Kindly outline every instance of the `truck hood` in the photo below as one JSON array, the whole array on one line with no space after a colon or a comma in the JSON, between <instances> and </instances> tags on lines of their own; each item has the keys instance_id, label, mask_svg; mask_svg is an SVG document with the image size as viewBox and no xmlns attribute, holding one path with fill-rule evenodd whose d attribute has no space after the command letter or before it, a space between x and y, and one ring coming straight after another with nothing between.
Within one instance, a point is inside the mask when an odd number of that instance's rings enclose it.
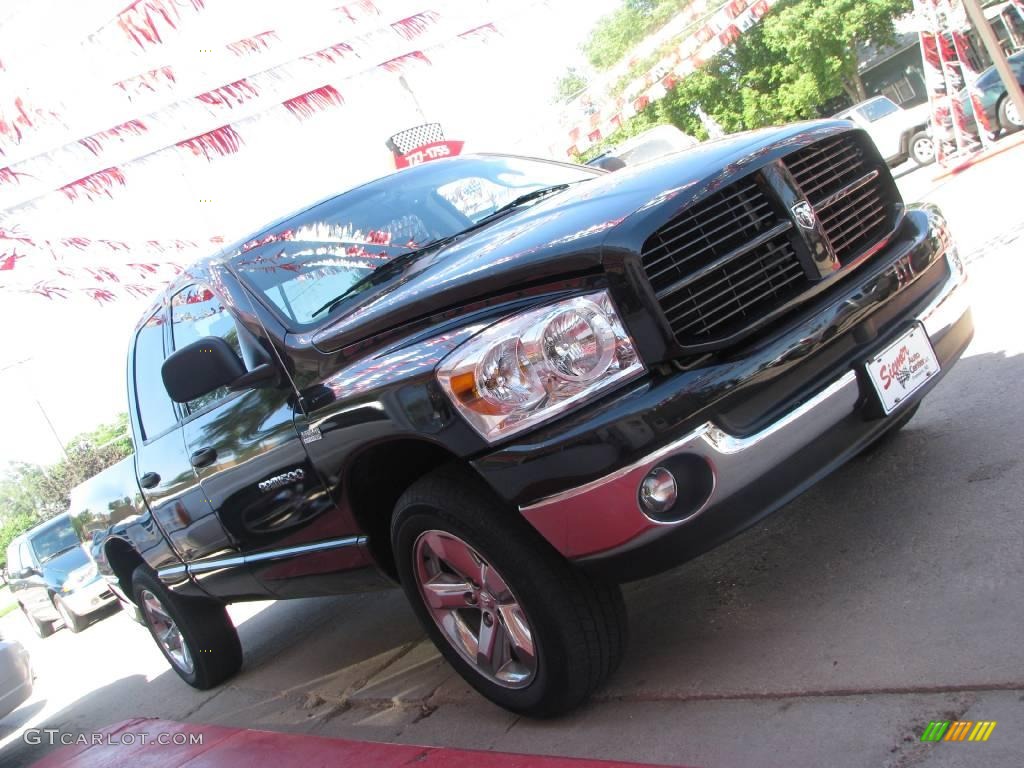
<instances>
[{"instance_id":1,"label":"truck hood","mask_svg":"<svg viewBox=\"0 0 1024 768\"><path fill-rule=\"evenodd\" d=\"M463 307L475 301L567 278L602 270L602 245L614 229L684 193L703 189L708 182L721 183L722 176L739 175L760 158L787 145L795 146L821 138L822 132L850 130L846 121L817 121L735 135L616 172L598 175L509 215L438 250L411 260L404 268L375 287L353 297L329 323L309 333L290 335L288 342L302 346L311 344L323 352L334 352L388 330L449 309Z\"/></svg>"}]
</instances>

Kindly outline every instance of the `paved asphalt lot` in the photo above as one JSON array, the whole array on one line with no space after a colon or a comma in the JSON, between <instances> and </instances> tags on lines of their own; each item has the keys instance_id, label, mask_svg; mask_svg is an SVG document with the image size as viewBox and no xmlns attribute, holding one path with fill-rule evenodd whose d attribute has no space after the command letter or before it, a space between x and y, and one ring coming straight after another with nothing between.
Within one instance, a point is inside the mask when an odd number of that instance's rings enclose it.
<instances>
[{"instance_id":1,"label":"paved asphalt lot","mask_svg":"<svg viewBox=\"0 0 1024 768\"><path fill-rule=\"evenodd\" d=\"M194 692L169 671L144 630L119 613L100 620L76 637L63 630L45 641L35 639L17 613L0 620L4 634L19 637L30 649L38 674L35 697L0 722L0 766L28 765L44 753L21 740L26 727L58 727L78 733L137 715L376 740L719 767L730 766L1020 766L1024 748L1024 339L1021 184L1024 175L1024 148L1019 147L953 178L935 183L936 168L899 172L906 199L930 199L944 206L970 259L978 336L971 348L904 432L875 452L857 459L764 523L697 561L627 588L633 643L621 669L591 705L561 721L533 722L509 715L481 699L454 676L428 644L399 592L232 607L246 654L244 670L231 684L210 692ZM932 719L997 720L989 743L921 744L920 733Z\"/></svg>"}]
</instances>

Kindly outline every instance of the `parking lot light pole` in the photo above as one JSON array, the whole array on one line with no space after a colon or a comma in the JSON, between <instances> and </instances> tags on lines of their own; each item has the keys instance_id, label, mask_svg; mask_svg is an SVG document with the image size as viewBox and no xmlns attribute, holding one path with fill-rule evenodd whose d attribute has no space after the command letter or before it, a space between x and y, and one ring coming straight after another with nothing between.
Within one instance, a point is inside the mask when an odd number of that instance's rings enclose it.
<instances>
[{"instance_id":1,"label":"parking lot light pole","mask_svg":"<svg viewBox=\"0 0 1024 768\"><path fill-rule=\"evenodd\" d=\"M973 27L980 37L1001 78L1009 96L1012 100L1017 109L1018 115L1024 116L1024 94L1012 69L1005 54L1002 49L995 34L984 15L978 0L962 0Z\"/></svg>"}]
</instances>

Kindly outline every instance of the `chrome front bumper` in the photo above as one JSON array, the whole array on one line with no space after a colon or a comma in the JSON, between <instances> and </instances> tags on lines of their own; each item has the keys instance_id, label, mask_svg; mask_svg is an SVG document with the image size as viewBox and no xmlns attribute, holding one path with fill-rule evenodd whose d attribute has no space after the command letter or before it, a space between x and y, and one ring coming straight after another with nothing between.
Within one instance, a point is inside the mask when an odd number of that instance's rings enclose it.
<instances>
[{"instance_id":1,"label":"chrome front bumper","mask_svg":"<svg viewBox=\"0 0 1024 768\"><path fill-rule=\"evenodd\" d=\"M71 592L61 593L61 598L70 610L78 616L84 616L114 602L116 598L105 579L98 575L94 580Z\"/></svg>"},{"instance_id":2,"label":"chrome front bumper","mask_svg":"<svg viewBox=\"0 0 1024 768\"><path fill-rule=\"evenodd\" d=\"M545 535L567 558L585 561L592 556L604 557L628 552L684 526L706 513L713 516L741 492L748 493L757 483L810 444L826 439L830 432L849 419L863 399L857 373L851 369L808 400L756 434L745 437L735 437L710 421L632 464L595 481L553 495L521 508L522 514L542 533L558 531L559 535ZM664 523L647 515L641 507L637 490L648 473L670 457L700 457L710 470L707 498L683 518ZM916 317L933 341L942 337L969 311L964 267L954 247L946 253L950 274L934 299ZM921 396L913 396L890 417L891 421Z\"/></svg>"}]
</instances>

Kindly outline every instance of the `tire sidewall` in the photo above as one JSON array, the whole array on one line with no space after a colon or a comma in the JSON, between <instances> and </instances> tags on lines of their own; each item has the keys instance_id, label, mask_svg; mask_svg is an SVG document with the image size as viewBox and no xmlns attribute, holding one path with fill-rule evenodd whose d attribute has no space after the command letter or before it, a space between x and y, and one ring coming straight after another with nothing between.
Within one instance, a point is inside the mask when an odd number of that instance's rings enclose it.
<instances>
[{"instance_id":1,"label":"tire sidewall","mask_svg":"<svg viewBox=\"0 0 1024 768\"><path fill-rule=\"evenodd\" d=\"M77 616L58 595L54 595L53 600L54 606L65 625L68 630L73 633L77 633L83 628L84 624L81 617Z\"/></svg>"},{"instance_id":2,"label":"tire sidewall","mask_svg":"<svg viewBox=\"0 0 1024 768\"><path fill-rule=\"evenodd\" d=\"M397 510L393 525L393 543L401 584L412 607L432 640L447 660L480 693L501 706L514 711L530 710L549 694L551 687L563 684L557 670L567 668L558 651L557 622L550 614L550 603L540 598L531 584L509 576L518 571L505 549L485 534L478 534L449 512L421 504ZM455 649L437 625L420 592L414 571L415 543L421 533L430 530L439 530L451 533L462 539L498 570L515 596L528 621L537 658L537 670L531 684L521 689L505 688L487 679Z\"/></svg>"}]
</instances>

